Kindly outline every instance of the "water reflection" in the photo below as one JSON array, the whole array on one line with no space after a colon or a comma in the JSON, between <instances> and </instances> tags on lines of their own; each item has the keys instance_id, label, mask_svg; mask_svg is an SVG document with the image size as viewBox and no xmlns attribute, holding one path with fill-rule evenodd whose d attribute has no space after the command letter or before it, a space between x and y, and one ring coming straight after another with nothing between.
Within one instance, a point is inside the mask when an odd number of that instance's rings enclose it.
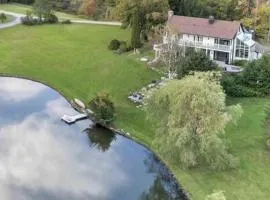
<instances>
[{"instance_id":1,"label":"water reflection","mask_svg":"<svg viewBox=\"0 0 270 200\"><path fill-rule=\"evenodd\" d=\"M151 186L147 192L142 192L144 193L140 196L140 200L157 200L166 199L170 199L170 197L168 193L164 187L164 185L162 183L161 179L157 178L154 181L153 185Z\"/></svg>"},{"instance_id":2,"label":"water reflection","mask_svg":"<svg viewBox=\"0 0 270 200\"><path fill-rule=\"evenodd\" d=\"M79 200L120 200L157 199L185 199L174 194L174 181L163 177L168 172L167 168L157 167L161 165L148 150L132 141L102 129L88 130L90 121L86 120L69 126L60 121L62 115L76 113L66 101L55 91L38 83L14 78L0 78L0 186L0 199L11 200L23 199L60 200L64 199ZM182 192L177 189L178 194ZM24 87L21 92L20 87ZM84 132L85 128L89 131Z\"/></svg>"},{"instance_id":3,"label":"water reflection","mask_svg":"<svg viewBox=\"0 0 270 200\"><path fill-rule=\"evenodd\" d=\"M94 147L98 149L103 152L104 152L110 149L111 145L112 142L116 140L116 136L112 131L105 129L101 127L93 129L86 129L87 135L88 133L89 143L90 147Z\"/></svg>"}]
</instances>

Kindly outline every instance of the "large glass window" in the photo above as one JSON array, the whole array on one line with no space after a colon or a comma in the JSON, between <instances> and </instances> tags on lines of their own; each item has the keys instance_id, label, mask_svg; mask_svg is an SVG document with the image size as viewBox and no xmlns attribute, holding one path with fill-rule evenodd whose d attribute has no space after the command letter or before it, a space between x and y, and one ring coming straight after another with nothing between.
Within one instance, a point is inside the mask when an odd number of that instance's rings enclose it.
<instances>
[{"instance_id":1,"label":"large glass window","mask_svg":"<svg viewBox=\"0 0 270 200\"><path fill-rule=\"evenodd\" d=\"M236 45L236 54L235 56L239 58L243 58L247 59L249 56L249 49L248 45L244 44L243 42L238 39L237 38Z\"/></svg>"}]
</instances>

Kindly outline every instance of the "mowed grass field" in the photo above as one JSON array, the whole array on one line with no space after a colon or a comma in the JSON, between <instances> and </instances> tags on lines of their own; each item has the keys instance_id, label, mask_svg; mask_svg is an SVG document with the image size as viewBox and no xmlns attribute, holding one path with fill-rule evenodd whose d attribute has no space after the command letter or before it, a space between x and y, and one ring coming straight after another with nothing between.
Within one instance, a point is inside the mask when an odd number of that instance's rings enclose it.
<instances>
[{"instance_id":1,"label":"mowed grass field","mask_svg":"<svg viewBox=\"0 0 270 200\"><path fill-rule=\"evenodd\" d=\"M141 126L146 128L149 126L144 119L143 113L127 100L130 91L137 90L150 83L152 79L160 78L159 74L149 69L131 53L123 55L118 55L113 52L108 50L107 46L112 39L117 38L128 41L131 32L116 27L93 25L74 25L51 25L30 27L26 26L20 26L0 31L0 72L20 75L33 78L39 80L59 89L69 98L80 98L86 103L90 101L97 92L104 91L110 93L117 109L117 120L116 124L120 127L128 127L130 132L136 132ZM137 132L136 136L143 140L146 137Z\"/></svg>"},{"instance_id":2,"label":"mowed grass field","mask_svg":"<svg viewBox=\"0 0 270 200\"><path fill-rule=\"evenodd\" d=\"M68 98L79 98L87 103L98 91L106 91L110 93L116 106L117 114L116 126L130 132L132 137L150 146L154 136L154 130L145 117L145 113L137 108L127 100L128 93L141 88L153 80L161 76L148 68L132 54L117 55L107 49L108 42L115 38L128 41L130 34L128 30L123 30L118 27L91 25L48 25L31 27L19 26L0 31L0 73L7 73L13 75L19 75L38 80L48 84L60 91ZM233 103L241 103L245 113L237 125L228 125L225 135L230 143L232 153L240 158L240 167L235 170L223 172L213 172L203 168L192 170L183 170L178 166L168 163L170 167L185 190L192 194L194 200L204 200L205 196L216 190L224 190L228 200L268 200L270 195L270 155L266 150L264 139L264 131L263 124L265 117L265 107L270 103L269 99L250 99L233 99Z\"/></svg>"}]
</instances>

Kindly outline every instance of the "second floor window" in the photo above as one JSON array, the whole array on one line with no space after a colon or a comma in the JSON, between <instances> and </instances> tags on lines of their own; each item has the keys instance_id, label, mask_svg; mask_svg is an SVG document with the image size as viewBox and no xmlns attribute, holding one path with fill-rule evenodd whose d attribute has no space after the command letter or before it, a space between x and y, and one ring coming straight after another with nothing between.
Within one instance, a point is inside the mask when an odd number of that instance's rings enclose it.
<instances>
[{"instance_id":1,"label":"second floor window","mask_svg":"<svg viewBox=\"0 0 270 200\"><path fill-rule=\"evenodd\" d=\"M202 42L203 41L203 37L201 36L194 36L194 42Z\"/></svg>"}]
</instances>

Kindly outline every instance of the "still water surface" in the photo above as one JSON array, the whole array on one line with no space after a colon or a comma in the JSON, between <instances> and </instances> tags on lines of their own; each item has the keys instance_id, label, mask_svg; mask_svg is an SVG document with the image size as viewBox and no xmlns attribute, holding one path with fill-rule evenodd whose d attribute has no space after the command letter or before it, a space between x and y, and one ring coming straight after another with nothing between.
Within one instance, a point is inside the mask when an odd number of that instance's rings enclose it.
<instances>
[{"instance_id":1,"label":"still water surface","mask_svg":"<svg viewBox=\"0 0 270 200\"><path fill-rule=\"evenodd\" d=\"M186 199L173 178L171 178L169 171L155 157L150 151L128 139L103 129L88 129L90 121L84 120L70 126L59 120L63 114L77 114L64 98L55 91L48 87L38 83L21 79L1 77L0 82L0 199L7 200L27 200L31 199L46 200L150 200Z\"/></svg>"}]
</instances>

